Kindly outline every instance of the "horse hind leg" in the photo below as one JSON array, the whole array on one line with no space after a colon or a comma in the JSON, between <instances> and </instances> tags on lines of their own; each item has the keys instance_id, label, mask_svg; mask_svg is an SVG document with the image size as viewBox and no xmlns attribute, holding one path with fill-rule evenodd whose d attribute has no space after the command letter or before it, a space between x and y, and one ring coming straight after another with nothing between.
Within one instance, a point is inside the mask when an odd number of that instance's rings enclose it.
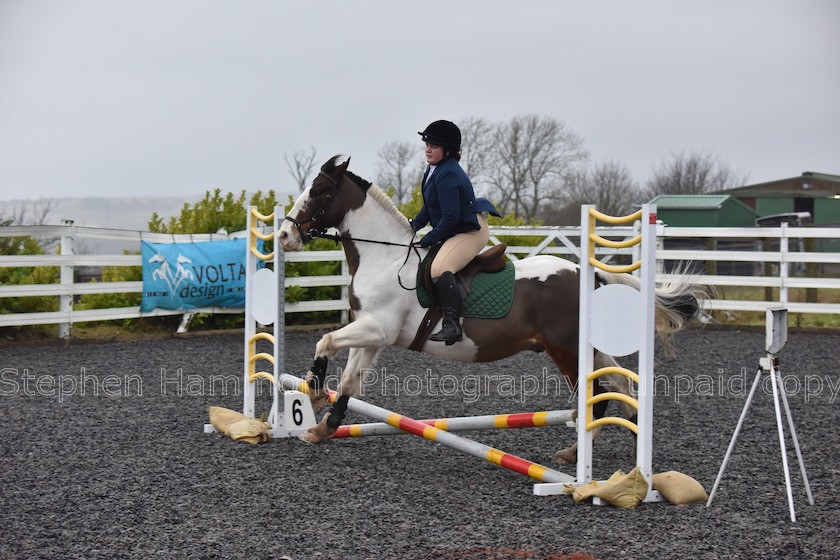
<instances>
[{"instance_id":1,"label":"horse hind leg","mask_svg":"<svg viewBox=\"0 0 840 560\"><path fill-rule=\"evenodd\" d=\"M593 384L593 396L607 392L616 392L632 396L632 387L630 381L626 376L619 374L607 374L595 380ZM558 451L554 457L554 461L560 464L569 464L577 462L577 443L569 448ZM610 356L596 351L594 366L596 370L605 367L618 367L617 362ZM605 400L594 404L592 408L592 415L594 421L605 417L610 400ZM624 417L634 422L636 417L636 409L623 401L619 401ZM592 429L593 444L599 438L602 427ZM578 390L583 389L578 386Z\"/></svg>"},{"instance_id":2,"label":"horse hind leg","mask_svg":"<svg viewBox=\"0 0 840 560\"><path fill-rule=\"evenodd\" d=\"M575 464L577 461L577 454L578 444L576 443L571 446L557 451L553 457L554 462L561 465L570 464ZM609 401L602 401L593 405L593 420L601 419L605 416ZM593 387L593 394L597 395L608 391L600 382L600 380L595 380ZM601 427L597 427L592 430L593 442L600 437ZM583 421L578 417L577 422Z\"/></svg>"},{"instance_id":3,"label":"horse hind leg","mask_svg":"<svg viewBox=\"0 0 840 560\"><path fill-rule=\"evenodd\" d=\"M569 382L570 387L574 387L577 381L578 365L577 354L559 347L553 346L542 341L542 344L550 357L557 367L561 374L563 374ZM574 464L577 460L577 442L571 446L557 451L552 458L554 462L560 464Z\"/></svg>"},{"instance_id":4,"label":"horse hind leg","mask_svg":"<svg viewBox=\"0 0 840 560\"><path fill-rule=\"evenodd\" d=\"M577 382L578 364L577 355L571 352L546 346L547 351L562 373L573 382ZM593 394L597 395L609 391L614 391L630 395L630 386L629 381L626 377L616 374L609 374L595 380L593 384ZM570 447L558 450L553 457L553 462L560 464L575 464L577 460L577 452L578 446L576 442ZM605 367L618 365L612 357L596 351L595 364L595 370ZM604 418L610 401L602 401L594 404L592 414L594 420ZM631 406L621 402L626 417L631 418L636 412ZM602 428L598 427L593 430L593 441L598 439ZM582 390L579 385L577 390Z\"/></svg>"}]
</instances>

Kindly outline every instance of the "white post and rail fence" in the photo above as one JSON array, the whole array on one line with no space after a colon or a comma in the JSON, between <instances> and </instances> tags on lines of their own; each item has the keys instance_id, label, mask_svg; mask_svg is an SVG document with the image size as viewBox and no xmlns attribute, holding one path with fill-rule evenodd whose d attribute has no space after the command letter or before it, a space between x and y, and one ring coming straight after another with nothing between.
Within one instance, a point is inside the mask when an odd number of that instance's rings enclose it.
<instances>
[{"instance_id":1,"label":"white post and rail fence","mask_svg":"<svg viewBox=\"0 0 840 560\"><path fill-rule=\"evenodd\" d=\"M704 303L708 310L764 312L767 307L783 305L792 313L840 314L840 232L840 228L790 227L784 224L779 227L710 228L657 226L657 282L667 282L678 269L672 264L690 262L695 282L717 288L719 296ZM0 227L0 238L25 237L61 242L59 254L27 255L0 255L0 269L14 267L59 267L58 284L0 284L0 299L53 295L58 301L58 311L0 314L0 327L58 324L60 337L69 337L73 323L184 314L185 320L196 313L243 313L241 308L208 307L189 311L163 310L141 313L138 306L95 309L74 309L75 298L87 294L142 293L142 281L98 282L78 282L77 271L82 267L141 267L140 241L158 243L211 241L244 237L246 233L177 235L66 225ZM538 254L556 255L578 263L580 228L574 227L492 227L491 243L507 242L507 256L512 260ZM286 286L314 287L333 286L342 288L340 298L286 303L286 313L329 311L342 313L342 321L347 322L349 276L343 252L338 246L333 250L286 253L285 262L341 262L340 274L325 276L286 276ZM135 246L137 254L86 254L75 249L84 245L84 240L109 240ZM634 259L633 249L598 248L600 258L617 262ZM608 239L625 239L636 235L632 226L598 228L597 234ZM741 294L750 288L763 297L752 299L733 299L724 296ZM802 289L809 296L792 298L792 289ZM815 297L817 290L828 297Z\"/></svg>"}]
</instances>

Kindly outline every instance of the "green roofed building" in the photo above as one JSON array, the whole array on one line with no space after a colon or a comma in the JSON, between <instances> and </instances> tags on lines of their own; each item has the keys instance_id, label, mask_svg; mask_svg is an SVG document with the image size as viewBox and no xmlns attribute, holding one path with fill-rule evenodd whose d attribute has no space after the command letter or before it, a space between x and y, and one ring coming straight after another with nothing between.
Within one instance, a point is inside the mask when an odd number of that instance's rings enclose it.
<instances>
[{"instance_id":1,"label":"green roofed building","mask_svg":"<svg viewBox=\"0 0 840 560\"><path fill-rule=\"evenodd\" d=\"M805 172L800 176L709 193L686 195L659 195L649 202L657 204L658 218L668 225L681 227L745 227L759 225L773 226L785 221L793 225L840 226L840 176L821 173ZM757 219L763 219L761 224L757 224Z\"/></svg>"},{"instance_id":2,"label":"green roofed building","mask_svg":"<svg viewBox=\"0 0 840 560\"><path fill-rule=\"evenodd\" d=\"M755 220L758 216L755 211L735 198L727 194L708 194L674 195L667 194L657 196L649 202L657 205L657 218L668 226L681 227L751 227L755 225Z\"/></svg>"},{"instance_id":3,"label":"green roofed building","mask_svg":"<svg viewBox=\"0 0 840 560\"><path fill-rule=\"evenodd\" d=\"M813 172L805 172L800 176L719 191L719 194L729 194L756 211L759 217L792 215L808 213L810 217L806 222L818 226L840 226L840 176Z\"/></svg>"}]
</instances>

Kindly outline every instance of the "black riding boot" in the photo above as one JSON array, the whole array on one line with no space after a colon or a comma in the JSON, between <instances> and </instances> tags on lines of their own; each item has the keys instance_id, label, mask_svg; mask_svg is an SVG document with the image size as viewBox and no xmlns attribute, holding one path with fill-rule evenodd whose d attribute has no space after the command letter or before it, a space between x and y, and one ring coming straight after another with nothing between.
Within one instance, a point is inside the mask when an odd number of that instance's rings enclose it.
<instances>
[{"instance_id":1,"label":"black riding boot","mask_svg":"<svg viewBox=\"0 0 840 560\"><path fill-rule=\"evenodd\" d=\"M435 291L440 302L444 316L442 329L427 338L432 341L444 341L447 346L462 340L463 336L460 322L463 300L455 276L449 272L445 272L434 284Z\"/></svg>"}]
</instances>

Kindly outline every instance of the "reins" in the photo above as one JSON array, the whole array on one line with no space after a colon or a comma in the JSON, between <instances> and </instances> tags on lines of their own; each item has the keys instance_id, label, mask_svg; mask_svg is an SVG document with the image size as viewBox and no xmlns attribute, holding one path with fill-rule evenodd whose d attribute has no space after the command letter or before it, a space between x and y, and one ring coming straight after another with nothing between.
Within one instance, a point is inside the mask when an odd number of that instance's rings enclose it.
<instances>
[{"instance_id":1,"label":"reins","mask_svg":"<svg viewBox=\"0 0 840 560\"><path fill-rule=\"evenodd\" d=\"M319 207L305 221L299 221L287 215L283 219L292 222L304 242L317 238L329 239L337 243L344 241L362 242L390 246L396 246L408 248L404 261L398 270L397 277L400 287L407 291L415 291L417 287L407 288L403 285L400 274L407 263L413 250L417 256L419 265L423 260L415 243L402 243L353 237L342 235L329 234L317 227L318 218L326 213L326 209L332 198L331 194L327 193ZM318 174L329 180L337 188L340 182L321 170ZM304 233L302 228L303 224L311 224L308 232Z\"/></svg>"},{"instance_id":2,"label":"reins","mask_svg":"<svg viewBox=\"0 0 840 560\"><path fill-rule=\"evenodd\" d=\"M405 258L397 273L398 284L403 289L407 291L416 291L417 285L413 288L408 288L403 285L400 274L402 270L406 265L411 255L412 251L416 254L418 261L418 265L422 262L422 258L415 243L401 243L379 240L352 237L348 236L331 234L316 232L311 238L321 238L333 240L337 243L344 241L362 242L390 246L406 247L408 250Z\"/></svg>"}]
</instances>

